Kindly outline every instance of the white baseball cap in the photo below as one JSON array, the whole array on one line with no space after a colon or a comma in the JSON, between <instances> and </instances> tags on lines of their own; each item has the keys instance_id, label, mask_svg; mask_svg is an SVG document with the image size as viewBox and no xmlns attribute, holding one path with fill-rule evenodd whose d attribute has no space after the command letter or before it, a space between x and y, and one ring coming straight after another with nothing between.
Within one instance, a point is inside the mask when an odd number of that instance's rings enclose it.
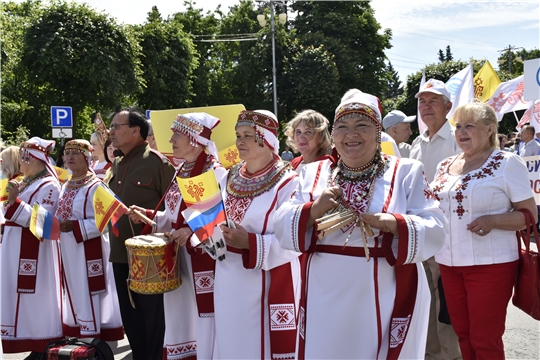
<instances>
[{"instance_id":1,"label":"white baseball cap","mask_svg":"<svg viewBox=\"0 0 540 360\"><path fill-rule=\"evenodd\" d=\"M445 83L439 80L433 79L429 79L421 88L419 92L415 95L415 98L419 98L421 93L428 92L434 93L436 94L445 96L449 101L451 100L451 96L449 92L445 87Z\"/></svg>"},{"instance_id":2,"label":"white baseball cap","mask_svg":"<svg viewBox=\"0 0 540 360\"><path fill-rule=\"evenodd\" d=\"M416 116L407 116L406 114L399 110L393 110L387 114L383 119L382 123L385 130L399 123L408 123L412 122L416 120Z\"/></svg>"}]
</instances>

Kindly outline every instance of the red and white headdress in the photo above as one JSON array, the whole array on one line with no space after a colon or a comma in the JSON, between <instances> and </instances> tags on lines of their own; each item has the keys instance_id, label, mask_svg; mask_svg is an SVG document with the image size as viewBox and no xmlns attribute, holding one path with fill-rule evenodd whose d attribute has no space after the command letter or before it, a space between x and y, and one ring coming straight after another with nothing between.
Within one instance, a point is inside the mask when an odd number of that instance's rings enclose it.
<instances>
[{"instance_id":1,"label":"red and white headdress","mask_svg":"<svg viewBox=\"0 0 540 360\"><path fill-rule=\"evenodd\" d=\"M173 123L171 129L173 132L180 133L189 137L191 145L195 147L199 145L207 146L209 153L214 156L215 159L219 159L218 151L214 142L210 140L211 138L212 130L220 123L219 119L206 113L200 112L202 113L195 113L179 114Z\"/></svg>"},{"instance_id":2,"label":"red and white headdress","mask_svg":"<svg viewBox=\"0 0 540 360\"><path fill-rule=\"evenodd\" d=\"M71 140L67 142L64 148L64 151L70 150L71 151L75 150L81 152L85 157L87 161L88 168L90 168L92 163L92 155L93 147L90 142L86 141L88 140L74 139L76 140Z\"/></svg>"},{"instance_id":3,"label":"red and white headdress","mask_svg":"<svg viewBox=\"0 0 540 360\"><path fill-rule=\"evenodd\" d=\"M376 125L379 130L382 127L381 120L382 122L380 101L377 97L357 90L352 96L342 100L341 104L336 108L334 122L334 127L345 115L352 114L359 114L368 118Z\"/></svg>"},{"instance_id":4,"label":"red and white headdress","mask_svg":"<svg viewBox=\"0 0 540 360\"><path fill-rule=\"evenodd\" d=\"M239 115L237 122L236 127L246 125L254 127L256 132L256 139L260 144L264 143L277 155L279 151L279 142L277 136L277 131L279 127L279 123L276 117L272 112L265 110L244 110Z\"/></svg>"},{"instance_id":5,"label":"red and white headdress","mask_svg":"<svg viewBox=\"0 0 540 360\"><path fill-rule=\"evenodd\" d=\"M51 161L50 157L50 153L54 150L55 144L55 140L45 140L38 137L32 137L32 138L22 143L20 147L20 155L23 159L26 156L31 156L44 162L49 173L58 179L57 174Z\"/></svg>"}]
</instances>

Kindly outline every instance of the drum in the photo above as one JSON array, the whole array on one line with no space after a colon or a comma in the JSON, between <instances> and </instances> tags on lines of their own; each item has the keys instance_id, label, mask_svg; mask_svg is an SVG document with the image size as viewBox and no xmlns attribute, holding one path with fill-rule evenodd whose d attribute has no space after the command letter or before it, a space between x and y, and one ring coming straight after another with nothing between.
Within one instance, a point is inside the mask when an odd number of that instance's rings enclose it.
<instances>
[{"instance_id":1,"label":"drum","mask_svg":"<svg viewBox=\"0 0 540 360\"><path fill-rule=\"evenodd\" d=\"M129 268L129 277L128 281L129 289L140 294L158 294L176 290L181 284L181 280L179 274L179 266L177 262L178 246L176 242L166 242L164 234L149 234L134 237L126 240L125 243L127 251Z\"/></svg>"}]
</instances>

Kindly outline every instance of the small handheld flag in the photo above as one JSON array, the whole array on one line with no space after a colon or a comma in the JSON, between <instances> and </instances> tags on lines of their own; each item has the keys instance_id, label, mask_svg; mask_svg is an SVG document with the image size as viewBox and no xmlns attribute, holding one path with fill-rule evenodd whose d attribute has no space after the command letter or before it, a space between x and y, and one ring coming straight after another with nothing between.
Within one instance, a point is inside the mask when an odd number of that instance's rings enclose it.
<instances>
[{"instance_id":1,"label":"small handheld flag","mask_svg":"<svg viewBox=\"0 0 540 360\"><path fill-rule=\"evenodd\" d=\"M118 228L115 226L119 219L126 213L128 209L116 196L116 195L103 185L100 184L96 190L93 199L95 217L96 225L102 234L109 221L111 221L113 233L118 236Z\"/></svg>"},{"instance_id":2,"label":"small handheld flag","mask_svg":"<svg viewBox=\"0 0 540 360\"><path fill-rule=\"evenodd\" d=\"M45 239L50 240L58 240L60 236L60 224L59 220L38 203L36 201L33 206L30 223L30 230L41 242Z\"/></svg>"},{"instance_id":3,"label":"small handheld flag","mask_svg":"<svg viewBox=\"0 0 540 360\"><path fill-rule=\"evenodd\" d=\"M9 179L5 177L2 177L0 180L0 201L7 201L8 199L7 187Z\"/></svg>"},{"instance_id":4,"label":"small handheld flag","mask_svg":"<svg viewBox=\"0 0 540 360\"><path fill-rule=\"evenodd\" d=\"M186 222L201 242L202 241L213 235L215 226L222 222L226 221L225 209L216 177L213 170L209 170L203 174L191 178L183 179L177 177L177 183L187 208L182 213Z\"/></svg>"}]
</instances>

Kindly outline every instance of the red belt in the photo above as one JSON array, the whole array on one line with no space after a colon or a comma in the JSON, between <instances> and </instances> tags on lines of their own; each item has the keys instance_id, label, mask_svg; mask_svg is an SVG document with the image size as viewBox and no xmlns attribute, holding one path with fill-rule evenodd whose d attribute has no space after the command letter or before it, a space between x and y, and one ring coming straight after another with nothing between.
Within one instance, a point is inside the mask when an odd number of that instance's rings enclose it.
<instances>
[{"instance_id":1,"label":"red belt","mask_svg":"<svg viewBox=\"0 0 540 360\"><path fill-rule=\"evenodd\" d=\"M365 257L365 251L363 247L355 247L347 246L343 248L342 246L326 245L316 245L315 250L317 252L334 254L339 255L351 256L360 257ZM385 256L382 248L368 248L370 257L377 258L384 258Z\"/></svg>"}]
</instances>

